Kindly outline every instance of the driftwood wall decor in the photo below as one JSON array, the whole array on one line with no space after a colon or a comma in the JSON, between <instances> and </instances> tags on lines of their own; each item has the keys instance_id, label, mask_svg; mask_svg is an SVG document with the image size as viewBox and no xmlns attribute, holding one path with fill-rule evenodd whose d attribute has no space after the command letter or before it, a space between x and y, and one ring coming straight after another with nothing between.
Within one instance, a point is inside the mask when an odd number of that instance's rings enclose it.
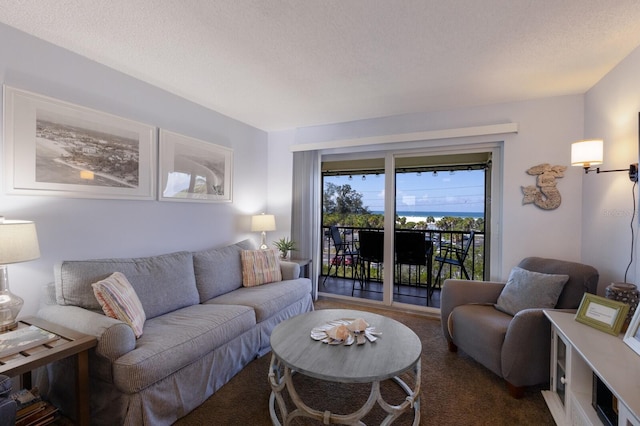
<instances>
[{"instance_id":1,"label":"driftwood wall decor","mask_svg":"<svg viewBox=\"0 0 640 426\"><path fill-rule=\"evenodd\" d=\"M529 168L526 172L530 175L537 176L536 181L536 185L521 186L524 195L523 200L523 204L533 204L542 209L547 210L553 210L560 206L561 202L561 196L559 191L556 187L556 178L562 178L567 166L552 166L547 163L543 163Z\"/></svg>"}]
</instances>

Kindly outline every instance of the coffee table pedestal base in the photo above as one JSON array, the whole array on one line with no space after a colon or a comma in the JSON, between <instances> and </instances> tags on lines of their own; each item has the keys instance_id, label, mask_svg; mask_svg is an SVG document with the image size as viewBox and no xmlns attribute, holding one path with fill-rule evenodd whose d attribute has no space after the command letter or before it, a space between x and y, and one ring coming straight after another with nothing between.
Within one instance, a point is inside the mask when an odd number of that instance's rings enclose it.
<instances>
[{"instance_id":1,"label":"coffee table pedestal base","mask_svg":"<svg viewBox=\"0 0 640 426\"><path fill-rule=\"evenodd\" d=\"M272 390L269 402L270 415L274 425L288 425L295 417L308 417L320 421L324 424L357 424L364 425L361 419L369 413L376 403L388 414L381 425L389 425L405 412L413 408L414 413L413 425L418 426L420 422L420 400L419 396L421 380L421 364L419 359L412 369L415 376L415 389L411 389L402 379L396 376L391 379L401 387L407 396L402 404L394 405L387 403L383 398L380 391L380 381L371 382L371 390L368 398L362 407L350 414L335 414L328 411L322 411L311 408L303 402L295 389L292 378L294 371L280 362L276 356L272 354L268 377ZM285 388L296 408L289 412L282 394ZM282 424L276 413L275 407L276 401L282 418Z\"/></svg>"}]
</instances>

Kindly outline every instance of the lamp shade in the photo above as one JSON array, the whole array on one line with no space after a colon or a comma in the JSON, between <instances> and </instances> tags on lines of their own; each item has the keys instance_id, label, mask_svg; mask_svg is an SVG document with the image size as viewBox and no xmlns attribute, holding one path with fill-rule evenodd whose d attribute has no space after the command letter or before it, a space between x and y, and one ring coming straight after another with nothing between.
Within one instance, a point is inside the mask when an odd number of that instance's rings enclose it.
<instances>
[{"instance_id":1,"label":"lamp shade","mask_svg":"<svg viewBox=\"0 0 640 426\"><path fill-rule=\"evenodd\" d=\"M8 220L2 220L0 217L0 265L22 262L36 259L40 257L40 253L35 223L30 221Z\"/></svg>"},{"instance_id":2,"label":"lamp shade","mask_svg":"<svg viewBox=\"0 0 640 426\"><path fill-rule=\"evenodd\" d=\"M276 231L275 220L274 215L260 214L262 215L256 215L252 216L251 225L251 231L256 232Z\"/></svg>"},{"instance_id":3,"label":"lamp shade","mask_svg":"<svg viewBox=\"0 0 640 426\"><path fill-rule=\"evenodd\" d=\"M603 163L603 140L585 140L581 141L575 142L571 144L571 162L572 166L590 167L592 165L598 165Z\"/></svg>"}]
</instances>

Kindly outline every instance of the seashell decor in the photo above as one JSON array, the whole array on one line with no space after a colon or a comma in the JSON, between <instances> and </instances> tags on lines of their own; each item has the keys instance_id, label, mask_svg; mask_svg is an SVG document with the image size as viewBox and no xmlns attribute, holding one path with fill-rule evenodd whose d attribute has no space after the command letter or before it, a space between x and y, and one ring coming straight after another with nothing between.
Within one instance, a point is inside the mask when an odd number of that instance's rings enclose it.
<instances>
[{"instance_id":1,"label":"seashell decor","mask_svg":"<svg viewBox=\"0 0 640 426\"><path fill-rule=\"evenodd\" d=\"M318 341L332 345L344 345L348 346L356 343L359 345L365 344L367 340L371 342L375 342L381 334L372 327L362 318L356 319L339 319L330 321L320 326L316 327L311 330L311 338Z\"/></svg>"},{"instance_id":2,"label":"seashell decor","mask_svg":"<svg viewBox=\"0 0 640 426\"><path fill-rule=\"evenodd\" d=\"M335 340L342 340L340 341L346 340L350 335L350 330L347 326L340 324L342 325L335 326L326 331L326 335L331 338Z\"/></svg>"}]
</instances>

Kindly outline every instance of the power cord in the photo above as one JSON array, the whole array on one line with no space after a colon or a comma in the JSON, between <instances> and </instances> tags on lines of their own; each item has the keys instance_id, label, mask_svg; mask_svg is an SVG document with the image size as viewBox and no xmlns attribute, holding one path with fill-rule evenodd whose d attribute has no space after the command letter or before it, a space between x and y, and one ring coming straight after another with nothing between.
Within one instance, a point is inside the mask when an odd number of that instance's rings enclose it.
<instances>
[{"instance_id":1,"label":"power cord","mask_svg":"<svg viewBox=\"0 0 640 426\"><path fill-rule=\"evenodd\" d=\"M632 179L634 182L632 189L633 211L632 217L630 222L631 234L631 244L630 257L630 261L625 271L624 278L624 282L627 283L627 274L632 263L634 259L633 252L634 254L634 245L635 241L634 234L634 219L636 215L636 200L635 193L637 185L637 176L635 180Z\"/></svg>"}]
</instances>

